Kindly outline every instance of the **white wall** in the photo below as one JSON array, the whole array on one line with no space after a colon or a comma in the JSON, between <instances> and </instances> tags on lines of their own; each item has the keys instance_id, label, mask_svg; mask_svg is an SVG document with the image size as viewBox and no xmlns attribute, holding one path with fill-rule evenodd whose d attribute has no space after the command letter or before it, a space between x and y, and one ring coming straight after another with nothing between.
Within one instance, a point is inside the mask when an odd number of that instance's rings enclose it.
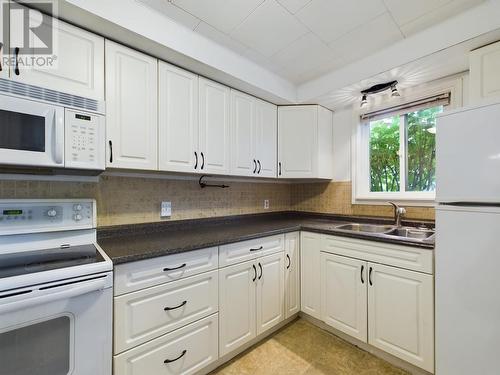
<instances>
[{"instance_id":1,"label":"white wall","mask_svg":"<svg viewBox=\"0 0 500 375\"><path fill-rule=\"evenodd\" d=\"M352 108L348 107L333 113L333 120L333 155L334 159L333 164L334 166L333 181L351 181L351 141L352 127L354 119L354 114Z\"/></svg>"}]
</instances>

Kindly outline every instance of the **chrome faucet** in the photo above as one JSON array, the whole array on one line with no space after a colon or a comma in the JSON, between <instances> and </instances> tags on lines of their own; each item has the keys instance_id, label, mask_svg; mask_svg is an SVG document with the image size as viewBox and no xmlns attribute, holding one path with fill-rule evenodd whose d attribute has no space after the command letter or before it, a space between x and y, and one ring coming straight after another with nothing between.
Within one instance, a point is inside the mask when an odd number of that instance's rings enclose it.
<instances>
[{"instance_id":1,"label":"chrome faucet","mask_svg":"<svg viewBox=\"0 0 500 375\"><path fill-rule=\"evenodd\" d=\"M403 218L406 213L406 209L402 207L399 207L396 203L392 202L387 202L390 204L394 207L394 210L395 224L398 228L402 226L401 223L401 219Z\"/></svg>"}]
</instances>

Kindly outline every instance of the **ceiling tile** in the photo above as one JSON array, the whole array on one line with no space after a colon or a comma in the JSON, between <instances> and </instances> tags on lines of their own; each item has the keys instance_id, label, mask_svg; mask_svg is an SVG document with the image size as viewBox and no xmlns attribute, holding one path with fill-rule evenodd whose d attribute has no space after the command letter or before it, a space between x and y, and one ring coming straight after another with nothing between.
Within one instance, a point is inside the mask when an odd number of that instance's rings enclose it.
<instances>
[{"instance_id":1,"label":"ceiling tile","mask_svg":"<svg viewBox=\"0 0 500 375\"><path fill-rule=\"evenodd\" d=\"M138 2L143 4L161 13L174 21L183 25L191 29L193 29L199 24L200 20L196 17L181 9L175 6L170 2L163 0L137 0Z\"/></svg>"},{"instance_id":2,"label":"ceiling tile","mask_svg":"<svg viewBox=\"0 0 500 375\"><path fill-rule=\"evenodd\" d=\"M346 33L365 23L379 15L386 12L386 8L381 0L313 0L296 14L296 15L308 28L320 37L326 42L329 43Z\"/></svg>"},{"instance_id":3,"label":"ceiling tile","mask_svg":"<svg viewBox=\"0 0 500 375\"><path fill-rule=\"evenodd\" d=\"M306 5L312 1L313 0L278 0L279 3L284 7L291 13L294 14L297 12Z\"/></svg>"},{"instance_id":4,"label":"ceiling tile","mask_svg":"<svg viewBox=\"0 0 500 375\"><path fill-rule=\"evenodd\" d=\"M400 28L405 35L405 36L409 36L425 29L454 16L468 9L483 3L486 0L454 0L436 9L400 26Z\"/></svg>"},{"instance_id":5,"label":"ceiling tile","mask_svg":"<svg viewBox=\"0 0 500 375\"><path fill-rule=\"evenodd\" d=\"M293 66L282 68L280 71L276 72L289 80L294 84L299 85L323 75L344 65L344 62L340 59L335 58L329 61L325 61L321 64L314 67L315 68Z\"/></svg>"},{"instance_id":6,"label":"ceiling tile","mask_svg":"<svg viewBox=\"0 0 500 375\"><path fill-rule=\"evenodd\" d=\"M419 1L411 0L384 0L388 9L398 24L403 25L432 11L452 1L453 0L417 0Z\"/></svg>"},{"instance_id":7,"label":"ceiling tile","mask_svg":"<svg viewBox=\"0 0 500 375\"><path fill-rule=\"evenodd\" d=\"M403 36L392 18L387 12L345 35L330 44L330 46L336 56L340 57L347 63L366 57L373 53L398 41L403 39Z\"/></svg>"},{"instance_id":8,"label":"ceiling tile","mask_svg":"<svg viewBox=\"0 0 500 375\"><path fill-rule=\"evenodd\" d=\"M210 39L219 44L233 51L242 55L246 54L248 49L247 47L235 40L230 37L229 35L222 32L202 21L201 21L197 27L196 27L195 31Z\"/></svg>"},{"instance_id":9,"label":"ceiling tile","mask_svg":"<svg viewBox=\"0 0 500 375\"><path fill-rule=\"evenodd\" d=\"M267 57L271 56L277 52L283 49L295 40L308 32L307 28L298 21L274 0L266 0L263 4L256 9L248 18L231 33L232 37L237 40Z\"/></svg>"},{"instance_id":10,"label":"ceiling tile","mask_svg":"<svg viewBox=\"0 0 500 375\"><path fill-rule=\"evenodd\" d=\"M228 33L248 17L264 0L171 0L174 4L223 32Z\"/></svg>"}]
</instances>

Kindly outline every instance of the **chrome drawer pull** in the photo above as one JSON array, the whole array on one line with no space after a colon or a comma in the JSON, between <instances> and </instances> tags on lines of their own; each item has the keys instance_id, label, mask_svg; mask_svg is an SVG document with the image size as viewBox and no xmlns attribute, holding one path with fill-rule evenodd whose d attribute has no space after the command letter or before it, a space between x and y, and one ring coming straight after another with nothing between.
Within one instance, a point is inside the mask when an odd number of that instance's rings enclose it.
<instances>
[{"instance_id":1,"label":"chrome drawer pull","mask_svg":"<svg viewBox=\"0 0 500 375\"><path fill-rule=\"evenodd\" d=\"M168 364L169 363L174 362L182 358L187 352L187 350L183 350L182 352L177 358L173 359L166 359L164 362L164 364Z\"/></svg>"},{"instance_id":2,"label":"chrome drawer pull","mask_svg":"<svg viewBox=\"0 0 500 375\"><path fill-rule=\"evenodd\" d=\"M185 267L186 267L186 265L188 264L184 263L181 265L176 267L170 268L165 268L162 270L166 272L167 271L177 270Z\"/></svg>"},{"instance_id":3,"label":"chrome drawer pull","mask_svg":"<svg viewBox=\"0 0 500 375\"><path fill-rule=\"evenodd\" d=\"M177 309L182 307L187 304L187 301L186 300L184 301L180 304L178 306L172 307L166 307L165 306L164 311L168 311Z\"/></svg>"}]
</instances>

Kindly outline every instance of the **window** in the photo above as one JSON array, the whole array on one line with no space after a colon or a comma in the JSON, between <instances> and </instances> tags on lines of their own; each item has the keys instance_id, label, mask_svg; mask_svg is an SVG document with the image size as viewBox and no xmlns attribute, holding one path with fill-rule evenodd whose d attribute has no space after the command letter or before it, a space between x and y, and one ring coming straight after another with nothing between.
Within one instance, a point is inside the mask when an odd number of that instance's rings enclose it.
<instances>
[{"instance_id":1,"label":"window","mask_svg":"<svg viewBox=\"0 0 500 375\"><path fill-rule=\"evenodd\" d=\"M366 114L361 117L360 132L358 139L358 144L356 180L356 197L361 199L400 200L423 200L432 201L435 195L436 183L435 175L436 171L436 122L437 116L450 102L450 94L441 94L434 97L379 111Z\"/></svg>"}]
</instances>

